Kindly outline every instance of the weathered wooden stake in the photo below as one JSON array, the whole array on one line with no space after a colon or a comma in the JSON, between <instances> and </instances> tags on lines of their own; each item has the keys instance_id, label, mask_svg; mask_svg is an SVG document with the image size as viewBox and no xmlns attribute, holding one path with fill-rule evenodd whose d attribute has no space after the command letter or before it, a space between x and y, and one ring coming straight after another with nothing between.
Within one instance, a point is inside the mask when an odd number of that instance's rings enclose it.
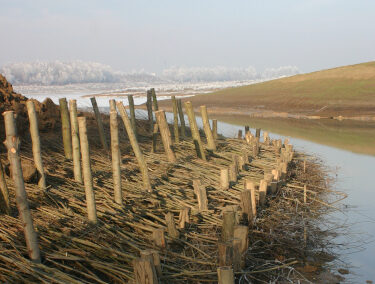
<instances>
[{"instance_id":1,"label":"weathered wooden stake","mask_svg":"<svg viewBox=\"0 0 375 284\"><path fill-rule=\"evenodd\" d=\"M255 137L260 138L261 129L260 128L256 128L256 133Z\"/></svg>"},{"instance_id":2,"label":"weathered wooden stake","mask_svg":"<svg viewBox=\"0 0 375 284\"><path fill-rule=\"evenodd\" d=\"M147 165L145 160L138 143L130 121L126 111L122 103L123 102L117 102L117 107L124 124L131 144L139 165L143 180L144 189L148 191L151 191L151 185L149 177Z\"/></svg>"},{"instance_id":3,"label":"weathered wooden stake","mask_svg":"<svg viewBox=\"0 0 375 284\"><path fill-rule=\"evenodd\" d=\"M88 140L87 133L86 121L86 117L78 117L79 132L81 149L81 154L83 170L83 176L85 188L87 209L88 217L89 222L96 224L97 222L97 217L95 200L95 196L93 188L93 184L91 168L91 164L90 157Z\"/></svg>"},{"instance_id":4,"label":"weathered wooden stake","mask_svg":"<svg viewBox=\"0 0 375 284\"><path fill-rule=\"evenodd\" d=\"M181 127L181 137L184 138L185 138L186 134L185 121L184 114L183 112L181 99L177 99L177 103L178 111Z\"/></svg>"},{"instance_id":5,"label":"weathered wooden stake","mask_svg":"<svg viewBox=\"0 0 375 284\"><path fill-rule=\"evenodd\" d=\"M229 173L228 168L224 168L220 169L220 187L222 190L226 190L229 189Z\"/></svg>"},{"instance_id":6,"label":"weathered wooden stake","mask_svg":"<svg viewBox=\"0 0 375 284\"><path fill-rule=\"evenodd\" d=\"M245 126L245 135L250 131L250 127L249 126Z\"/></svg>"},{"instance_id":7,"label":"weathered wooden stake","mask_svg":"<svg viewBox=\"0 0 375 284\"><path fill-rule=\"evenodd\" d=\"M166 231L162 228L156 228L154 229L153 230L152 239L156 247L162 248L162 249L166 248L166 244L164 232Z\"/></svg>"},{"instance_id":8,"label":"weathered wooden stake","mask_svg":"<svg viewBox=\"0 0 375 284\"><path fill-rule=\"evenodd\" d=\"M172 163L176 163L176 157L174 152L172 148L172 141L170 132L169 127L167 123L165 114L164 110L160 110L155 112L157 123L159 127L162 140L165 152L167 156L168 161Z\"/></svg>"},{"instance_id":9,"label":"weathered wooden stake","mask_svg":"<svg viewBox=\"0 0 375 284\"><path fill-rule=\"evenodd\" d=\"M5 178L4 170L1 160L0 162L0 190L1 188L0 197L0 211L9 215L10 211L9 193Z\"/></svg>"},{"instance_id":10,"label":"weathered wooden stake","mask_svg":"<svg viewBox=\"0 0 375 284\"><path fill-rule=\"evenodd\" d=\"M129 109L130 115L130 119L133 130L136 136L137 136L136 121L135 115L135 111L133 95L129 95L127 96L128 98Z\"/></svg>"},{"instance_id":11,"label":"weathered wooden stake","mask_svg":"<svg viewBox=\"0 0 375 284\"><path fill-rule=\"evenodd\" d=\"M236 212L232 211L224 211L223 214L223 220L222 229L221 240L224 242L230 241L233 239L234 235L234 227L236 223L236 217L235 219Z\"/></svg>"},{"instance_id":12,"label":"weathered wooden stake","mask_svg":"<svg viewBox=\"0 0 375 284\"><path fill-rule=\"evenodd\" d=\"M242 130L238 130L238 137L237 138L242 140L243 137Z\"/></svg>"},{"instance_id":13,"label":"weathered wooden stake","mask_svg":"<svg viewBox=\"0 0 375 284\"><path fill-rule=\"evenodd\" d=\"M219 242L218 245L218 262L219 266L232 266L233 262L233 241L231 240L232 241L223 242Z\"/></svg>"},{"instance_id":14,"label":"weathered wooden stake","mask_svg":"<svg viewBox=\"0 0 375 284\"><path fill-rule=\"evenodd\" d=\"M107 151L109 150L105 133L101 115L97 104L96 99L95 97L91 97L90 100L93 107L94 112L98 128L98 131L101 142L104 150Z\"/></svg>"},{"instance_id":15,"label":"weathered wooden stake","mask_svg":"<svg viewBox=\"0 0 375 284\"><path fill-rule=\"evenodd\" d=\"M193 107L191 102L189 101L184 103L186 112L188 116L190 127L192 134L193 140L197 153L198 157L204 160L206 160L206 158L202 142L201 141L199 130L196 121Z\"/></svg>"},{"instance_id":16,"label":"weathered wooden stake","mask_svg":"<svg viewBox=\"0 0 375 284\"><path fill-rule=\"evenodd\" d=\"M308 203L307 202L307 187L308 186L304 185L304 204Z\"/></svg>"},{"instance_id":17,"label":"weathered wooden stake","mask_svg":"<svg viewBox=\"0 0 375 284\"><path fill-rule=\"evenodd\" d=\"M222 266L217 269L218 275L218 284L234 284L234 274L233 269L229 266Z\"/></svg>"},{"instance_id":18,"label":"weathered wooden stake","mask_svg":"<svg viewBox=\"0 0 375 284\"><path fill-rule=\"evenodd\" d=\"M110 100L110 104L111 108L110 113L110 121L111 143L112 169L113 175L114 195L114 199L117 204L122 205L123 203L123 197L121 183L121 156L119 142L118 120L117 117L118 115L115 104L115 100Z\"/></svg>"},{"instance_id":19,"label":"weathered wooden stake","mask_svg":"<svg viewBox=\"0 0 375 284\"><path fill-rule=\"evenodd\" d=\"M156 153L157 149L157 138L159 133L159 129L158 124L154 124L154 127L152 135L152 147L151 151L152 153Z\"/></svg>"},{"instance_id":20,"label":"weathered wooden stake","mask_svg":"<svg viewBox=\"0 0 375 284\"><path fill-rule=\"evenodd\" d=\"M37 235L34 228L33 221L30 210L24 183L21 162L19 154L20 140L17 134L16 125L13 111L7 111L3 113L6 133L6 139L4 143L8 151L8 158L10 162L12 170L12 175L15 187L15 193L18 210L24 232L27 247L30 259L35 262L40 263L41 261L39 245Z\"/></svg>"},{"instance_id":21,"label":"weathered wooden stake","mask_svg":"<svg viewBox=\"0 0 375 284\"><path fill-rule=\"evenodd\" d=\"M235 238L233 238L233 270L237 272L241 270L242 262L242 258L241 249L242 243L241 239Z\"/></svg>"},{"instance_id":22,"label":"weathered wooden stake","mask_svg":"<svg viewBox=\"0 0 375 284\"><path fill-rule=\"evenodd\" d=\"M40 175L40 178L38 184L41 189L45 189L46 187L46 177L43 165L41 153L41 148L39 132L38 125L38 121L37 114L36 114L34 102L32 100L28 100L26 104L27 106L29 120L30 126L30 131L32 142L32 147L33 155L35 166Z\"/></svg>"},{"instance_id":23,"label":"weathered wooden stake","mask_svg":"<svg viewBox=\"0 0 375 284\"><path fill-rule=\"evenodd\" d=\"M76 182L81 183L83 182L82 178L81 161L80 144L79 139L79 129L77 115L77 105L76 100L72 99L69 102L70 111L71 131L73 156L73 164L74 178Z\"/></svg>"},{"instance_id":24,"label":"weathered wooden stake","mask_svg":"<svg viewBox=\"0 0 375 284\"><path fill-rule=\"evenodd\" d=\"M159 279L162 275L162 273L161 264L159 252L156 250L150 250L152 254L154 267L155 267L156 273Z\"/></svg>"},{"instance_id":25,"label":"weathered wooden stake","mask_svg":"<svg viewBox=\"0 0 375 284\"><path fill-rule=\"evenodd\" d=\"M259 199L260 205L264 205L266 200L267 189L268 185L266 181L265 180L261 180L260 182L259 189Z\"/></svg>"},{"instance_id":26,"label":"weathered wooden stake","mask_svg":"<svg viewBox=\"0 0 375 284\"><path fill-rule=\"evenodd\" d=\"M174 114L174 133L175 143L179 143L179 134L178 117L178 111L177 102L175 96L172 96L173 116Z\"/></svg>"},{"instance_id":27,"label":"weathered wooden stake","mask_svg":"<svg viewBox=\"0 0 375 284\"><path fill-rule=\"evenodd\" d=\"M69 117L69 113L66 98L60 98L59 101L61 118L62 132L63 142L64 148L65 158L71 160L72 158L72 146L71 133Z\"/></svg>"},{"instance_id":28,"label":"weathered wooden stake","mask_svg":"<svg viewBox=\"0 0 375 284\"><path fill-rule=\"evenodd\" d=\"M252 224L253 220L253 213L251 195L251 191L247 189L246 189L240 193L240 205L245 218L246 218L249 224Z\"/></svg>"},{"instance_id":29,"label":"weathered wooden stake","mask_svg":"<svg viewBox=\"0 0 375 284\"><path fill-rule=\"evenodd\" d=\"M173 215L171 212L168 212L165 216L165 220L167 225L167 229L169 237L177 239L178 237L179 239L179 232L176 227Z\"/></svg>"},{"instance_id":30,"label":"weathered wooden stake","mask_svg":"<svg viewBox=\"0 0 375 284\"><path fill-rule=\"evenodd\" d=\"M187 223L190 223L189 212L190 214L190 208L188 207L184 207L184 208L180 210L179 219L179 228L183 229Z\"/></svg>"},{"instance_id":31,"label":"weathered wooden stake","mask_svg":"<svg viewBox=\"0 0 375 284\"><path fill-rule=\"evenodd\" d=\"M257 212L256 205L258 204L256 204L255 187L254 183L250 180L248 179L246 180L245 181L245 190L250 190L251 194L251 204L253 217L255 217Z\"/></svg>"},{"instance_id":32,"label":"weathered wooden stake","mask_svg":"<svg viewBox=\"0 0 375 284\"><path fill-rule=\"evenodd\" d=\"M212 122L212 133L215 140L219 139L218 138L218 132L217 123L217 119L213 119Z\"/></svg>"},{"instance_id":33,"label":"weathered wooden stake","mask_svg":"<svg viewBox=\"0 0 375 284\"><path fill-rule=\"evenodd\" d=\"M249 244L248 234L249 230L248 226L238 225L236 225L234 231L234 238L240 239L241 241L240 251L241 255L245 253L248 250Z\"/></svg>"},{"instance_id":34,"label":"weathered wooden stake","mask_svg":"<svg viewBox=\"0 0 375 284\"><path fill-rule=\"evenodd\" d=\"M153 264L152 258L142 259L144 258L137 258L133 260L133 262L135 283L138 284L157 284L158 282L155 268Z\"/></svg>"},{"instance_id":35,"label":"weathered wooden stake","mask_svg":"<svg viewBox=\"0 0 375 284\"><path fill-rule=\"evenodd\" d=\"M205 211L208 210L208 203L206 189L203 185L202 187L200 180L194 179L196 180L193 180L194 193L196 194L198 203L198 208L199 212Z\"/></svg>"},{"instance_id":36,"label":"weathered wooden stake","mask_svg":"<svg viewBox=\"0 0 375 284\"><path fill-rule=\"evenodd\" d=\"M216 151L216 146L213 134L212 133L209 122L207 111L207 109L205 105L200 106L200 107L202 119L204 130L207 140L208 146L207 144L207 149L214 151Z\"/></svg>"},{"instance_id":37,"label":"weathered wooden stake","mask_svg":"<svg viewBox=\"0 0 375 284\"><path fill-rule=\"evenodd\" d=\"M149 129L150 133L152 133L154 129L153 113L152 108L152 95L149 89L147 92L147 100L146 104L148 113Z\"/></svg>"},{"instance_id":38,"label":"weathered wooden stake","mask_svg":"<svg viewBox=\"0 0 375 284\"><path fill-rule=\"evenodd\" d=\"M237 167L235 163L233 161L233 163L229 165L229 181L233 183L236 183L237 181Z\"/></svg>"},{"instance_id":39,"label":"weathered wooden stake","mask_svg":"<svg viewBox=\"0 0 375 284\"><path fill-rule=\"evenodd\" d=\"M152 88L150 90L152 96L154 111L158 111L159 110L158 105L156 94L155 90L156 89Z\"/></svg>"}]
</instances>

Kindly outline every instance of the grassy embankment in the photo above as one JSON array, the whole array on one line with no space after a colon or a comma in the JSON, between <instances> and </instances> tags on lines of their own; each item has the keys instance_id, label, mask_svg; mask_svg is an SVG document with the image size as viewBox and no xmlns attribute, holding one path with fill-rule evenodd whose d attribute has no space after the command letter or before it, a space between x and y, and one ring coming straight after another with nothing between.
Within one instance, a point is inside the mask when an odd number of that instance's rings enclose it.
<instances>
[{"instance_id":1,"label":"grassy embankment","mask_svg":"<svg viewBox=\"0 0 375 284\"><path fill-rule=\"evenodd\" d=\"M252 111L262 111L285 112L295 114L326 117L337 116L353 117L358 116L374 116L375 112L375 62L369 62L360 64L341 67L305 74L298 75L246 86L226 89L203 95L198 95L190 99L195 106L204 104L211 108L212 112L221 113L224 111L234 113L248 114Z\"/></svg>"}]
</instances>

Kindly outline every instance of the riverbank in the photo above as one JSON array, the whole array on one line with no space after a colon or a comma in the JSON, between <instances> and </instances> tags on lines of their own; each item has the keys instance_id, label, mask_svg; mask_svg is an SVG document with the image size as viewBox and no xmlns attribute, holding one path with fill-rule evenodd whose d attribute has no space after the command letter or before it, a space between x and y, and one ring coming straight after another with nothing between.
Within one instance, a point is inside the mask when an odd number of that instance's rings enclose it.
<instances>
[{"instance_id":1,"label":"riverbank","mask_svg":"<svg viewBox=\"0 0 375 284\"><path fill-rule=\"evenodd\" d=\"M217 151L211 152L206 150L207 162L197 158L192 140L189 136L172 146L177 158L177 163L169 163L161 145L160 137L156 138L158 146L156 153L151 151L153 139L146 121L137 120L138 139L147 164L153 189L150 193L144 191L138 166L124 129L120 128L121 170L121 183L124 193L124 205L120 206L113 201L113 184L110 170L111 162L101 147L94 116L86 114L88 121L88 133L99 223L93 226L86 220L85 195L83 186L74 180L71 162L64 158L59 124L55 131L41 137L43 161L47 173L48 191L40 190L35 183L27 183L26 187L43 257L41 265L28 261L26 247L14 202L14 185L10 177L6 179L11 195L12 211L9 216L3 215L1 229L5 238L0 244L3 252L0 258L0 265L4 282L43 281L68 281L72 283L128 282L134 279L133 260L138 257L140 252L151 249L156 250L161 258L161 279L170 283L190 282L195 283L203 281L217 282L218 246L222 237L222 213L230 208L238 212L239 225L247 225L249 246L242 258L241 270L236 271L236 277L258 281L310 279L317 283L326 281L319 279L325 269L324 262L333 257L328 253L322 254L329 234L320 230L318 224L319 217L330 210L323 198L328 191L324 171L318 160L307 157L304 167L304 154L295 152L286 174L278 184L277 191L268 193L264 205L257 205L257 213L251 225L241 218L240 199L244 181L249 179L255 186L255 192L258 200L260 182L276 165L278 156L272 141L259 143L259 150L254 154L254 143L249 144L243 139L221 139L217 141ZM233 155L243 155L245 152L250 158L239 171L236 180L229 189L219 190L220 167L229 167L233 162ZM192 183L192 179L198 179L207 191L208 211L199 211ZM174 223L180 224L179 213L187 207L191 210L185 226L177 229L179 236L171 236L165 215L172 212ZM21 146L21 160L32 160L30 139L25 134ZM156 246L152 234L157 229L165 230L165 247ZM105 133L109 138L109 122L107 116L103 116ZM303 184L308 184L306 203L304 203ZM1 160L6 162L6 155L2 154Z\"/></svg>"}]
</instances>

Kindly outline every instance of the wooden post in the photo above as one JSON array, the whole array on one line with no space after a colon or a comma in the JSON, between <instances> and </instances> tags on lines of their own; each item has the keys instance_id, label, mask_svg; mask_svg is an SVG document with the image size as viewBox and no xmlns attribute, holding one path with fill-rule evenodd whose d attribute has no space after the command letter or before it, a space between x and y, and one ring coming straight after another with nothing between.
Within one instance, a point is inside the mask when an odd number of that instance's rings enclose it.
<instances>
[{"instance_id":1,"label":"wooden post","mask_svg":"<svg viewBox=\"0 0 375 284\"><path fill-rule=\"evenodd\" d=\"M148 191L151 191L151 185L148 173L148 170L147 165L140 148L138 143L130 121L122 102L117 102L117 106L118 110L119 111L126 129L128 136L139 165L143 180L144 189Z\"/></svg>"},{"instance_id":2,"label":"wooden post","mask_svg":"<svg viewBox=\"0 0 375 284\"><path fill-rule=\"evenodd\" d=\"M178 110L181 126L181 137L184 138L185 138L186 134L185 123L184 114L183 112L181 99L177 99L177 104Z\"/></svg>"},{"instance_id":3,"label":"wooden post","mask_svg":"<svg viewBox=\"0 0 375 284\"><path fill-rule=\"evenodd\" d=\"M81 149L81 154L83 170L83 176L85 188L86 200L87 209L88 217L89 222L96 224L97 222L97 217L95 199L91 169L91 164L90 157L88 140L87 136L86 117L78 117L79 132Z\"/></svg>"},{"instance_id":4,"label":"wooden post","mask_svg":"<svg viewBox=\"0 0 375 284\"><path fill-rule=\"evenodd\" d=\"M218 245L218 262L219 266L232 266L233 262L233 243L232 241L228 241L226 242L219 242Z\"/></svg>"},{"instance_id":5,"label":"wooden post","mask_svg":"<svg viewBox=\"0 0 375 284\"><path fill-rule=\"evenodd\" d=\"M206 190L204 186L202 186L200 180L194 179L196 180L193 180L194 193L196 194L198 202L198 208L199 212L206 211L208 210L208 203Z\"/></svg>"},{"instance_id":6,"label":"wooden post","mask_svg":"<svg viewBox=\"0 0 375 284\"><path fill-rule=\"evenodd\" d=\"M255 187L253 182L251 180L247 179L245 181L245 190L250 190L251 194L251 204L253 217L256 217L257 210L256 207Z\"/></svg>"},{"instance_id":7,"label":"wooden post","mask_svg":"<svg viewBox=\"0 0 375 284\"><path fill-rule=\"evenodd\" d=\"M241 241L240 251L241 255L245 253L248 250L249 244L248 234L249 230L248 226L238 225L236 225L234 231L234 238L240 239Z\"/></svg>"},{"instance_id":8,"label":"wooden post","mask_svg":"<svg viewBox=\"0 0 375 284\"><path fill-rule=\"evenodd\" d=\"M240 193L240 204L242 211L242 213L247 220L249 224L252 224L253 220L253 213L251 195L251 191L247 189L246 189Z\"/></svg>"},{"instance_id":9,"label":"wooden post","mask_svg":"<svg viewBox=\"0 0 375 284\"><path fill-rule=\"evenodd\" d=\"M68 108L66 98L60 98L59 101L61 118L62 132L63 142L64 148L65 158L71 160L72 158L72 147L71 132L70 125Z\"/></svg>"},{"instance_id":10,"label":"wooden post","mask_svg":"<svg viewBox=\"0 0 375 284\"><path fill-rule=\"evenodd\" d=\"M72 142L72 146L73 154L72 152L73 160L73 164L74 178L76 182L81 183L83 182L82 178L81 163L80 157L81 155L80 150L79 133L79 129L77 115L77 105L76 100L72 99L69 102L70 112L71 130Z\"/></svg>"},{"instance_id":11,"label":"wooden post","mask_svg":"<svg viewBox=\"0 0 375 284\"><path fill-rule=\"evenodd\" d=\"M179 143L179 134L178 117L178 111L177 102L175 96L172 96L173 116L174 114L174 133L175 143Z\"/></svg>"},{"instance_id":12,"label":"wooden post","mask_svg":"<svg viewBox=\"0 0 375 284\"><path fill-rule=\"evenodd\" d=\"M233 269L229 266L222 266L217 269L218 277L218 284L234 284L234 274Z\"/></svg>"},{"instance_id":13,"label":"wooden post","mask_svg":"<svg viewBox=\"0 0 375 284\"><path fill-rule=\"evenodd\" d=\"M234 271L236 271L237 272L241 270L242 262L242 256L241 249L242 243L241 239L235 238L233 238L233 266L232 264Z\"/></svg>"},{"instance_id":14,"label":"wooden post","mask_svg":"<svg viewBox=\"0 0 375 284\"><path fill-rule=\"evenodd\" d=\"M190 208L188 207L184 207L184 208L180 210L179 219L179 228L184 229L187 223L190 223L189 212L190 214Z\"/></svg>"},{"instance_id":15,"label":"wooden post","mask_svg":"<svg viewBox=\"0 0 375 284\"><path fill-rule=\"evenodd\" d=\"M256 128L256 137L259 138L260 138L261 129L260 128Z\"/></svg>"},{"instance_id":16,"label":"wooden post","mask_svg":"<svg viewBox=\"0 0 375 284\"><path fill-rule=\"evenodd\" d=\"M233 163L229 165L229 181L233 183L236 183L237 181L237 168L235 163L233 161Z\"/></svg>"},{"instance_id":17,"label":"wooden post","mask_svg":"<svg viewBox=\"0 0 375 284\"><path fill-rule=\"evenodd\" d=\"M1 188L0 197L0 211L9 215L10 211L9 193L5 178L4 170L1 160L0 163L0 190Z\"/></svg>"},{"instance_id":18,"label":"wooden post","mask_svg":"<svg viewBox=\"0 0 375 284\"><path fill-rule=\"evenodd\" d=\"M159 110L158 108L158 104L155 90L156 89L152 88L150 90L152 97L154 109L155 112Z\"/></svg>"},{"instance_id":19,"label":"wooden post","mask_svg":"<svg viewBox=\"0 0 375 284\"><path fill-rule=\"evenodd\" d=\"M172 143L170 131L167 123L164 110L160 110L155 112L157 123L159 127L162 140L165 152L167 156L168 161L172 163L176 163L176 157L174 152L172 149Z\"/></svg>"},{"instance_id":20,"label":"wooden post","mask_svg":"<svg viewBox=\"0 0 375 284\"><path fill-rule=\"evenodd\" d=\"M220 188L223 190L225 190L229 189L229 173L228 168L221 168L220 171Z\"/></svg>"},{"instance_id":21,"label":"wooden post","mask_svg":"<svg viewBox=\"0 0 375 284\"><path fill-rule=\"evenodd\" d=\"M149 129L150 133L152 133L154 129L153 115L152 108L152 95L150 91L148 89L147 94L147 101L146 103L148 114Z\"/></svg>"},{"instance_id":22,"label":"wooden post","mask_svg":"<svg viewBox=\"0 0 375 284\"><path fill-rule=\"evenodd\" d=\"M206 158L202 142L200 137L199 130L197 125L193 108L192 103L189 101L184 103L186 112L188 116L190 127L192 134L193 140L197 153L198 157L204 160L206 160Z\"/></svg>"},{"instance_id":23,"label":"wooden post","mask_svg":"<svg viewBox=\"0 0 375 284\"><path fill-rule=\"evenodd\" d=\"M135 111L133 95L129 95L127 96L128 98L129 109L130 115L130 119L133 130L135 134L136 135L137 135L136 124Z\"/></svg>"},{"instance_id":24,"label":"wooden post","mask_svg":"<svg viewBox=\"0 0 375 284\"><path fill-rule=\"evenodd\" d=\"M175 238L175 239L179 238L179 232L176 227L173 215L171 212L169 212L165 215L165 219L167 226L168 234L171 238Z\"/></svg>"},{"instance_id":25,"label":"wooden post","mask_svg":"<svg viewBox=\"0 0 375 284\"><path fill-rule=\"evenodd\" d=\"M111 143L112 169L113 175L114 199L117 204L122 205L123 203L123 199L121 183L121 156L119 142L118 120L117 117L118 115L115 104L115 100L110 100L110 104L111 108L110 113L110 121Z\"/></svg>"},{"instance_id":26,"label":"wooden post","mask_svg":"<svg viewBox=\"0 0 375 284\"><path fill-rule=\"evenodd\" d=\"M236 217L235 219L236 212L232 211L224 211L223 214L223 220L222 229L221 240L224 242L230 241L233 239L234 235L234 227L236 223Z\"/></svg>"},{"instance_id":27,"label":"wooden post","mask_svg":"<svg viewBox=\"0 0 375 284\"><path fill-rule=\"evenodd\" d=\"M307 187L305 183L304 188L304 204L308 203L307 202Z\"/></svg>"},{"instance_id":28,"label":"wooden post","mask_svg":"<svg viewBox=\"0 0 375 284\"><path fill-rule=\"evenodd\" d=\"M156 153L157 149L157 140L159 129L158 124L154 124L154 127L152 135L152 147L151 151L152 153Z\"/></svg>"},{"instance_id":29,"label":"wooden post","mask_svg":"<svg viewBox=\"0 0 375 284\"><path fill-rule=\"evenodd\" d=\"M217 119L213 119L212 122L212 132L214 140L217 140L218 138L218 134L217 123Z\"/></svg>"},{"instance_id":30,"label":"wooden post","mask_svg":"<svg viewBox=\"0 0 375 284\"><path fill-rule=\"evenodd\" d=\"M250 127L249 126L245 126L245 135L250 131Z\"/></svg>"},{"instance_id":31,"label":"wooden post","mask_svg":"<svg viewBox=\"0 0 375 284\"><path fill-rule=\"evenodd\" d=\"M207 143L208 143L207 147L209 150L216 151L216 146L212 132L210 126L207 111L207 109L205 105L201 105L203 106L200 106L201 113L203 125L205 134L207 139Z\"/></svg>"},{"instance_id":32,"label":"wooden post","mask_svg":"<svg viewBox=\"0 0 375 284\"><path fill-rule=\"evenodd\" d=\"M259 191L259 199L260 205L264 205L266 200L267 189L268 185L266 181L265 180L261 180L260 182Z\"/></svg>"},{"instance_id":33,"label":"wooden post","mask_svg":"<svg viewBox=\"0 0 375 284\"><path fill-rule=\"evenodd\" d=\"M164 230L163 228L156 228L154 229L153 230L152 239L154 243L155 246L163 249L166 248L166 243L165 239Z\"/></svg>"},{"instance_id":34,"label":"wooden post","mask_svg":"<svg viewBox=\"0 0 375 284\"><path fill-rule=\"evenodd\" d=\"M243 136L242 131L243 130L238 130L238 139L241 139L241 141L243 137L241 136Z\"/></svg>"},{"instance_id":35,"label":"wooden post","mask_svg":"<svg viewBox=\"0 0 375 284\"><path fill-rule=\"evenodd\" d=\"M35 166L40 175L40 178L38 184L41 189L45 189L46 187L46 178L43 165L41 153L41 148L39 132L38 125L38 121L34 103L32 100L28 100L26 104L27 106L29 121L30 127L30 131L32 142L32 147L33 155Z\"/></svg>"},{"instance_id":36,"label":"wooden post","mask_svg":"<svg viewBox=\"0 0 375 284\"><path fill-rule=\"evenodd\" d=\"M156 250L150 250L151 254L152 253L154 268L155 266L156 273L158 277L158 278L162 277L162 273L160 257L159 252Z\"/></svg>"},{"instance_id":37,"label":"wooden post","mask_svg":"<svg viewBox=\"0 0 375 284\"><path fill-rule=\"evenodd\" d=\"M10 162L12 170L12 175L15 187L15 193L18 210L24 232L27 247L30 259L35 262L40 264L41 260L38 239L34 228L33 221L30 210L24 183L21 162L19 154L20 140L17 134L16 125L13 111L7 111L3 113L6 133L6 139L4 143L8 151L8 158Z\"/></svg>"},{"instance_id":38,"label":"wooden post","mask_svg":"<svg viewBox=\"0 0 375 284\"><path fill-rule=\"evenodd\" d=\"M156 272L153 263L150 258L145 259L139 258L137 258L133 260L133 262L135 283L138 284L157 284L158 282Z\"/></svg>"},{"instance_id":39,"label":"wooden post","mask_svg":"<svg viewBox=\"0 0 375 284\"><path fill-rule=\"evenodd\" d=\"M255 157L257 157L259 153L259 146L256 144L255 143L252 147L253 155Z\"/></svg>"},{"instance_id":40,"label":"wooden post","mask_svg":"<svg viewBox=\"0 0 375 284\"><path fill-rule=\"evenodd\" d=\"M102 145L104 150L107 151L109 150L103 124L102 119L95 97L91 97L90 99L92 104L98 128L98 131Z\"/></svg>"}]
</instances>

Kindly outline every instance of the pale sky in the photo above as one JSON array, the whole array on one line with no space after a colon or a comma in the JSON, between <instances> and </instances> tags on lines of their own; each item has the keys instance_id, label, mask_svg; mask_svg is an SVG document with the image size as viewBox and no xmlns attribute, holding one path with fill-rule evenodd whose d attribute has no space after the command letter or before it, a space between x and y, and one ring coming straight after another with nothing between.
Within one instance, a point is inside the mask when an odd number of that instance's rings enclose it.
<instances>
[{"instance_id":1,"label":"pale sky","mask_svg":"<svg viewBox=\"0 0 375 284\"><path fill-rule=\"evenodd\" d=\"M245 67L252 66L258 69L288 65L297 66L303 73L343 65L375 60L375 0L228 0L189 0L185 1L171 0L146 1L102 0L0 0L0 66L9 63L25 61L77 60L92 61L110 65L116 70L127 71L144 69L149 72L156 72L171 66L207 66Z\"/></svg>"}]
</instances>

